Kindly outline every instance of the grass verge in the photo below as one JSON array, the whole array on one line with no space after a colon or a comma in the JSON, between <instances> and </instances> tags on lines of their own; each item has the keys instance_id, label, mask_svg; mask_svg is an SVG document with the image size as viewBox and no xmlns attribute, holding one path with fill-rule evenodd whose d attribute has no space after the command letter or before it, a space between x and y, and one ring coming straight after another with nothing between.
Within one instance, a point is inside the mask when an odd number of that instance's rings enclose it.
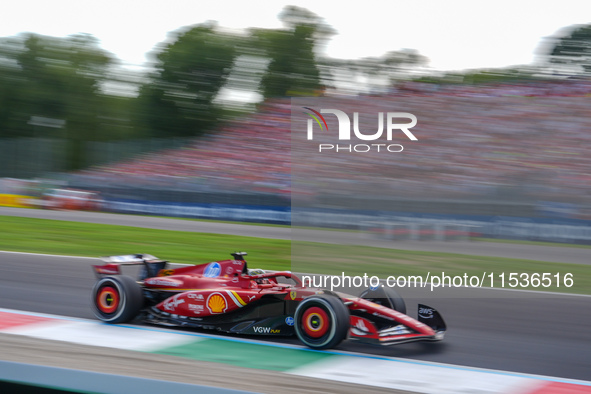
<instances>
[{"instance_id":1,"label":"grass verge","mask_svg":"<svg viewBox=\"0 0 591 394\"><path fill-rule=\"evenodd\" d=\"M296 272L317 273L341 276L342 274L350 276L359 275L377 276L383 280L391 276L421 276L424 281L428 272L431 276L459 276L476 277L483 281L482 287L509 288L507 289L549 291L568 293L591 294L591 269L589 265L547 262L532 260L433 252L411 251L349 245L336 245L302 242L293 242L292 270ZM514 279L510 281L510 277L517 277L517 283ZM569 277L573 278L572 286L566 286L571 284ZM542 283L541 278L549 278Z\"/></svg>"},{"instance_id":2,"label":"grass verge","mask_svg":"<svg viewBox=\"0 0 591 394\"><path fill-rule=\"evenodd\" d=\"M273 270L289 270L339 275L343 272L347 275L374 275L384 278L391 275L419 275L425 277L429 271L432 275L446 274L451 276L460 275L479 276L494 274L494 287L500 287L499 274L505 272L505 287L508 287L508 277L509 273L530 274L539 273L560 274L562 279L567 272L573 275L574 283L573 287L565 287L562 280L559 287L525 286L520 281L518 289L542 290L586 294L591 294L591 268L586 265L544 262L529 260L428 252L396 250L370 247L333 245L305 242L296 242L292 264L292 243L288 240L278 240L239 236L162 230L132 227L4 216L0 216L0 250L95 257L120 254L147 253L178 263L201 263L228 258L232 251L247 251L250 266ZM490 279L483 285L490 288Z\"/></svg>"},{"instance_id":3,"label":"grass verge","mask_svg":"<svg viewBox=\"0 0 591 394\"><path fill-rule=\"evenodd\" d=\"M0 216L0 250L94 257L138 253L147 253L177 263L201 263L228 258L231 258L230 253L236 251L247 251L255 266L263 266L268 269L288 269L290 265L290 241L237 236L151 229L134 227L41 219Z\"/></svg>"}]
</instances>

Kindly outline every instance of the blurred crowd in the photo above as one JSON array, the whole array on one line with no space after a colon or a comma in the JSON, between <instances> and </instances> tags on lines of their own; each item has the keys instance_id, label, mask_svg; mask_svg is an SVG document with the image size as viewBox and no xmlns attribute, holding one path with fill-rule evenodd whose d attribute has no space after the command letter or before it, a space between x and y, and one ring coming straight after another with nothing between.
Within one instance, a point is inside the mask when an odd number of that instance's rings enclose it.
<instances>
[{"instance_id":1,"label":"blurred crowd","mask_svg":"<svg viewBox=\"0 0 591 394\"><path fill-rule=\"evenodd\" d=\"M275 101L263 107L257 113L227 124L215 132L195 140L183 148L147 154L132 160L94 168L80 173L77 179L83 178L110 185L129 184L136 186L168 186L183 189L216 190L234 190L239 189L256 192L290 193L290 99Z\"/></svg>"},{"instance_id":2,"label":"blurred crowd","mask_svg":"<svg viewBox=\"0 0 591 394\"><path fill-rule=\"evenodd\" d=\"M279 193L335 193L413 198L483 198L517 200L565 201L586 204L591 203L591 95L591 81L572 81L501 84L483 86L406 83L398 86L385 96L321 97L322 108L337 108L349 114L358 112L363 115L360 129L375 132L378 112L410 112L417 116L419 122L412 130L419 141L410 141L401 133L391 141L381 140L372 143L396 143L404 146L404 152L346 152L319 154L317 144L335 142L334 134L315 133L313 142L305 140L305 122L301 133L291 136L291 103L290 99L279 99L265 103L257 113L235 121L181 149L165 151L84 171L78 176L111 183L163 185L167 183L194 187ZM299 107L297 112L304 123L307 117Z\"/></svg>"}]
</instances>

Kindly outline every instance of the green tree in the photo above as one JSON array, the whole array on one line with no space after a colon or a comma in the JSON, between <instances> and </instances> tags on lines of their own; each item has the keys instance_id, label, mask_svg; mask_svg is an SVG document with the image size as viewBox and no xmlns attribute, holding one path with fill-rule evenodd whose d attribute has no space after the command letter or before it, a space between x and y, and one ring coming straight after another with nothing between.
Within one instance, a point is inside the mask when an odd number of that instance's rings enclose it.
<instances>
[{"instance_id":1,"label":"green tree","mask_svg":"<svg viewBox=\"0 0 591 394\"><path fill-rule=\"evenodd\" d=\"M26 87L17 63L14 59L17 49L11 40L4 39L0 41L0 138L18 137L26 135L28 129L27 125L28 115L26 111L27 102L24 98Z\"/></svg>"},{"instance_id":2,"label":"green tree","mask_svg":"<svg viewBox=\"0 0 591 394\"><path fill-rule=\"evenodd\" d=\"M101 86L107 77L108 66L113 62L113 57L98 47L98 40L89 35L79 34L63 38L56 38L27 33L15 38L3 40L0 46L0 54L3 76L6 81L1 100L5 103L13 95L12 102L19 105L10 108L5 117L0 116L1 127L12 131L8 135L22 137L33 136L40 137L63 138L67 141L66 161L68 169L81 168L84 164L82 149L84 141L97 138L98 115L102 106ZM55 127L46 127L53 122Z\"/></svg>"},{"instance_id":3,"label":"green tree","mask_svg":"<svg viewBox=\"0 0 591 394\"><path fill-rule=\"evenodd\" d=\"M156 54L156 70L149 82L141 87L138 102L141 109L141 120L151 131L153 136L193 136L202 134L214 125L219 117L219 110L214 100L225 83L237 54L233 37L217 32L214 24L208 23L193 27L185 31L179 31L174 34L173 42L163 45L161 50Z\"/></svg>"},{"instance_id":4,"label":"green tree","mask_svg":"<svg viewBox=\"0 0 591 394\"><path fill-rule=\"evenodd\" d=\"M266 57L270 59L268 67L261 80L261 91L263 98L311 94L324 88L320 76L320 72L316 59L316 50L324 40L334 34L334 30L324 23L322 19L308 10L294 6L287 6L279 16L285 27L284 29L270 30L264 30L260 29L251 31L258 47L264 49Z\"/></svg>"},{"instance_id":5,"label":"green tree","mask_svg":"<svg viewBox=\"0 0 591 394\"><path fill-rule=\"evenodd\" d=\"M570 32L564 34L557 38L551 40L546 44L549 50L545 53L550 67L557 68L565 71L578 73L582 72L587 73L591 72L591 25L577 25L569 28Z\"/></svg>"},{"instance_id":6,"label":"green tree","mask_svg":"<svg viewBox=\"0 0 591 394\"><path fill-rule=\"evenodd\" d=\"M325 58L321 59L321 66L325 71L326 79L337 89L341 86L351 85L353 81L364 81L364 90L371 91L375 89L382 89L391 85L395 80L408 78L418 67L424 66L428 63L428 59L417 51L413 49L403 49L396 51L390 51L379 57L367 57L356 59L333 59ZM356 90L360 86L359 82L354 83Z\"/></svg>"}]
</instances>

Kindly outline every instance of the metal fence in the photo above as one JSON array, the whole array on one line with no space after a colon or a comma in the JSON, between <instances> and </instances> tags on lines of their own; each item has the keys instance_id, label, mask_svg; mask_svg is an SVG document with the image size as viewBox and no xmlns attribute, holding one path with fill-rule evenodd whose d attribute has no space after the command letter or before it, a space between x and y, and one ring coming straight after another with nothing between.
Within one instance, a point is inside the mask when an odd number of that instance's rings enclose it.
<instances>
[{"instance_id":1,"label":"metal fence","mask_svg":"<svg viewBox=\"0 0 591 394\"><path fill-rule=\"evenodd\" d=\"M51 173L61 172L65 170L65 143L61 140L45 138L20 138L16 139L4 139L0 140L0 177L25 178L30 178Z\"/></svg>"}]
</instances>

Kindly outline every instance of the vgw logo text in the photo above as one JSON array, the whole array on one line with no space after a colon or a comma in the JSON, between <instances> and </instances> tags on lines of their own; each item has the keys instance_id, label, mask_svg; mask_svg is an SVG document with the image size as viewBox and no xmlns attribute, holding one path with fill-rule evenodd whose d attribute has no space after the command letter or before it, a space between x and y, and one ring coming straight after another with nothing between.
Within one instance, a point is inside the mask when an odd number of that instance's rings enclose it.
<instances>
[{"instance_id":1,"label":"vgw logo text","mask_svg":"<svg viewBox=\"0 0 591 394\"><path fill-rule=\"evenodd\" d=\"M271 329L270 327L254 326L253 329L255 333L266 334L276 334L280 333L280 329Z\"/></svg>"},{"instance_id":2,"label":"vgw logo text","mask_svg":"<svg viewBox=\"0 0 591 394\"><path fill-rule=\"evenodd\" d=\"M314 140L314 119L322 131L328 131L328 126L326 121L322 114L332 114L337 117L339 128L338 137L339 141L350 141L352 137L351 132L351 122L349 117L345 112L335 109L321 109L319 112L309 107L302 107L312 112L307 114L312 118L307 121L307 140ZM402 112L388 112L385 117L386 119L386 140L391 141L393 137L393 132L400 130L412 141L419 141L409 129L417 125L417 120L416 116L410 113ZM338 152L342 151L347 152L366 152L373 151L402 152L404 148L399 144L371 143L373 144L335 144L322 143L318 145L319 152L332 150ZM372 134L365 134L361 132L359 125L359 112L353 112L353 133L356 138L363 141L375 141L382 138L384 130L384 112L378 112L378 130ZM394 123L394 119L409 119L410 123Z\"/></svg>"}]
</instances>

